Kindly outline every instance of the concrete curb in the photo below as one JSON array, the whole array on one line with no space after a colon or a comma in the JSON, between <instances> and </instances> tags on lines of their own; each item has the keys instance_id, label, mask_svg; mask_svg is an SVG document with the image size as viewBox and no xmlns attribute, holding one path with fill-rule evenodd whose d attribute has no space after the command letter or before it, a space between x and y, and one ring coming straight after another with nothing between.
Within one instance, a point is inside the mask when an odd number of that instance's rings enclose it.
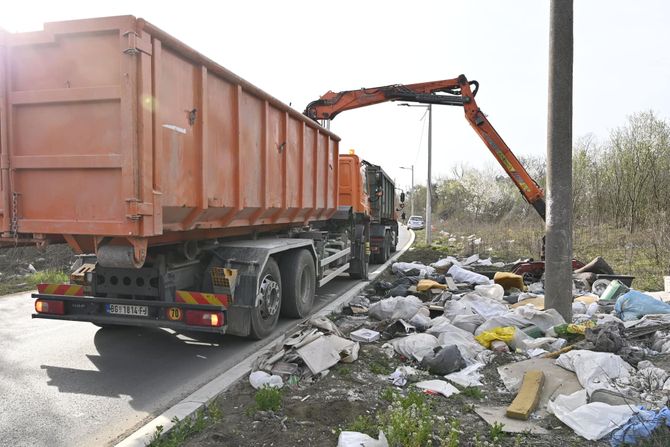
<instances>
[{"instance_id":1,"label":"concrete curb","mask_svg":"<svg viewBox=\"0 0 670 447\"><path fill-rule=\"evenodd\" d=\"M306 320L300 320L267 342L258 350L202 387L155 418L115 445L119 447L144 447L149 444L158 426L162 426L164 434L170 431L175 425L174 419L182 420L191 416L229 388L236 382L249 374L256 359L268 352L280 340ZM323 307L312 316L323 316L338 311L368 285L369 281L358 283L339 298ZM369 275L371 281L389 267L393 261L399 257L411 247L415 239L415 233L409 229L410 235L410 240L402 249L398 251L386 262Z\"/></svg>"}]
</instances>

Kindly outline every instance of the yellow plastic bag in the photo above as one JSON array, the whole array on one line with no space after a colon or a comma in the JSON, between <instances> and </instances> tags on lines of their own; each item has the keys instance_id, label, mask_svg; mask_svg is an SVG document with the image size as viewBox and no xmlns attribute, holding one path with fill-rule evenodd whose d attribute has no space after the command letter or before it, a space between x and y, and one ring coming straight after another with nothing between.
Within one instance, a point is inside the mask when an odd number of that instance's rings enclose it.
<instances>
[{"instance_id":1,"label":"yellow plastic bag","mask_svg":"<svg viewBox=\"0 0 670 447\"><path fill-rule=\"evenodd\" d=\"M421 292L429 290L434 288L443 289L443 290L449 288L445 285L439 283L433 280L425 279L420 279L416 287L418 289L416 290Z\"/></svg>"},{"instance_id":2,"label":"yellow plastic bag","mask_svg":"<svg viewBox=\"0 0 670 447\"><path fill-rule=\"evenodd\" d=\"M575 334L584 335L586 330L587 329L596 327L596 323L593 321L589 320L584 323L580 324L568 324L567 328L567 332L571 334Z\"/></svg>"},{"instance_id":3,"label":"yellow plastic bag","mask_svg":"<svg viewBox=\"0 0 670 447\"><path fill-rule=\"evenodd\" d=\"M488 331L485 331L475 337L476 340L483 346L488 349L490 348L492 342L496 340L501 340L508 344L513 340L516 329L517 328L512 326L510 327L498 327Z\"/></svg>"}]
</instances>

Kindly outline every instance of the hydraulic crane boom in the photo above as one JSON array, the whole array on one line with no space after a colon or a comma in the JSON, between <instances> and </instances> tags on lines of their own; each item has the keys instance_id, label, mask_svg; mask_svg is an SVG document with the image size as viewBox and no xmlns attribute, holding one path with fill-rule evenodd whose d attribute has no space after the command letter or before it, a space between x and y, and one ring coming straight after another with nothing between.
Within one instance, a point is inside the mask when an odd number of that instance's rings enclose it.
<instances>
[{"instance_id":1,"label":"hydraulic crane boom","mask_svg":"<svg viewBox=\"0 0 670 447\"><path fill-rule=\"evenodd\" d=\"M535 209L544 221L545 209L544 192L528 173L476 104L475 98L479 85L477 81L469 81L463 74L457 78L446 80L404 85L393 85L338 92L329 91L319 99L308 104L304 114L315 120L331 120L341 112L353 109L390 101L404 101L430 104L462 106L467 120L518 188L523 196Z\"/></svg>"}]
</instances>

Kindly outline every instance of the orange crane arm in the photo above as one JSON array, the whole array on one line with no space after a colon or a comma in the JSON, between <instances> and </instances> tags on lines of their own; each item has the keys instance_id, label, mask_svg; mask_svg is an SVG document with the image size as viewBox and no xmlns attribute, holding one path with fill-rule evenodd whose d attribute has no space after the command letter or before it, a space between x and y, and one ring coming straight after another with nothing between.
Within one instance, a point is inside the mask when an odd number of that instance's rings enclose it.
<instances>
[{"instance_id":1,"label":"orange crane arm","mask_svg":"<svg viewBox=\"0 0 670 447\"><path fill-rule=\"evenodd\" d=\"M545 203L543 191L522 165L476 104L475 98L479 85L477 81L469 81L463 74L457 78L446 80L413 84L400 84L338 92L329 91L319 99L308 104L304 114L315 120L331 120L341 112L389 101L404 101L430 104L462 106L467 120L517 187L523 196L535 209L544 221L545 217Z\"/></svg>"}]
</instances>

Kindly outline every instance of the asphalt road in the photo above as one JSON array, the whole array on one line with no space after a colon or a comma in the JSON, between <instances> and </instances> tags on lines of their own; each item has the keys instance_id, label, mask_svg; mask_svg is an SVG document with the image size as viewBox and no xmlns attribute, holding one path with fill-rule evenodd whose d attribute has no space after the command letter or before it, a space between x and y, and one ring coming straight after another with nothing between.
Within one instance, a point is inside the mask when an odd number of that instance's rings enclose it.
<instances>
[{"instance_id":1,"label":"asphalt road","mask_svg":"<svg viewBox=\"0 0 670 447\"><path fill-rule=\"evenodd\" d=\"M265 343L231 336L198 335L188 336L161 329L130 328L102 329L88 323L32 319L33 303L29 292L0 297L0 446L95 446L108 445L118 441L169 407L242 360ZM316 309L322 307L358 283L343 275L317 291ZM282 319L276 331L286 330L297 321ZM409 239L409 233L402 229L398 246L403 247Z\"/></svg>"}]
</instances>

